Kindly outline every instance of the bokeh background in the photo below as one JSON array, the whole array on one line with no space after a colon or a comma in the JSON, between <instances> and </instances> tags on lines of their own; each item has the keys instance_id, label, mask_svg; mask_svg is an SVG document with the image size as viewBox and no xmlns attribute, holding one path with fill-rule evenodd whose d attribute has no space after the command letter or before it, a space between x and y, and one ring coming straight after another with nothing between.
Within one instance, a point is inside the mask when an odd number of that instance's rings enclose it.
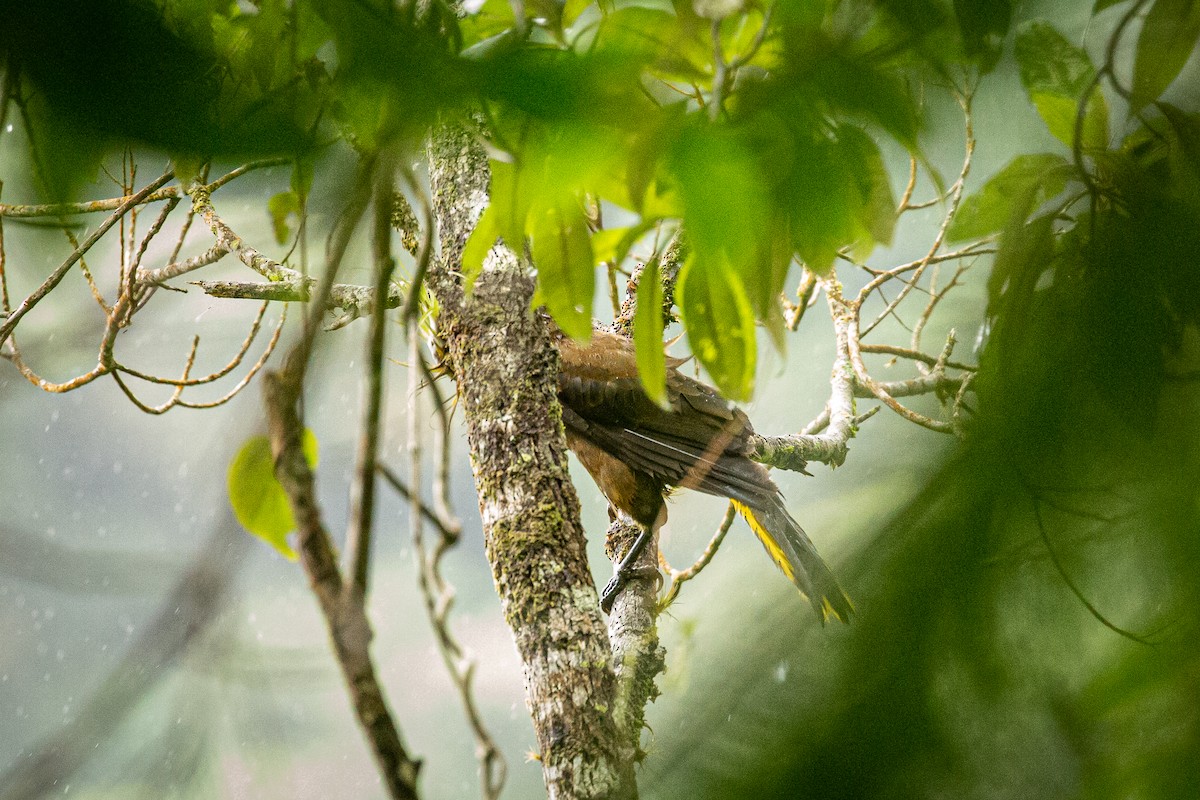
<instances>
[{"instance_id":1,"label":"bokeh background","mask_svg":"<svg viewBox=\"0 0 1200 800\"><path fill-rule=\"evenodd\" d=\"M1198 344L1191 329L1170 361L1172 378L1137 368L1156 344L1149 321L1128 303L1138 276L1127 274L1090 294L1088 304L1037 307L981 406L977 435L966 444L910 426L885 410L864 424L843 467L776 476L793 510L841 578L859 612L851 626L820 626L739 521L714 562L659 622L668 663L649 713L640 783L644 797L1190 798L1200 796L1200 641L1197 610ZM382 798L374 766L354 722L318 610L300 568L239 529L228 507L224 472L243 439L264 429L259 394L252 388L221 409L146 416L105 380L66 395L45 395L0 362L0 798L23 798L53 774L53 795L92 798ZM422 788L431 799L474 796L478 783L472 742L420 602L404 505L383 492L370 607L378 668L407 745L424 760ZM458 597L452 628L478 661L476 695L509 764L508 798L543 794L518 660L491 584L461 427L455 437L451 491L466 534L446 564ZM344 529L361 388L358 369L366 324L360 322L322 338L305 411L322 448L318 490L332 530ZM197 371L220 365L236 348L256 309L191 293L156 297L156 310L117 338L121 357L150 371L178 371L193 333L202 336ZM762 434L793 432L819 413L827 396L833 337L818 305L779 354L764 335L758 394L747 410ZM74 275L19 329L26 361L59 380L92 364L103 322L83 281ZM979 144L968 189L978 187L1015 154L1060 149L1030 107L1013 66L989 74L974 111ZM67 252L61 232L5 221L6 268L14 295L30 290ZM272 242L267 199L288 185L289 170L265 170L221 192L218 206L248 242ZM662 550L677 567L697 556L720 521L724 503L684 492L672 500ZM939 311L925 341L936 342L953 326L969 353L983 324L989 263L982 261ZM313 242L328 231L352 168L350 156L334 154L321 163L311 203ZM17 203L35 196L20 122L11 122L0 134L2 200ZM892 247L874 252L870 264L886 267L924 254L941 213L937 207L905 218ZM961 156L961 118L953 107L932 107L925 148L945 174L954 174ZM1105 42L1084 4L1034 3L1021 13L1045 17L1094 50ZM606 578L604 500L573 462L598 581ZM403 464L406 370L395 363L387 371L386 455ZM369 281L368 254L362 240L352 246L345 281ZM899 149L886 152L899 195L908 162ZM163 155L138 153L144 175L158 169ZM193 231L186 254L207 248L206 233ZM117 188L101 178L91 196L114 196ZM1148 266L1175 253L1140 250ZM1179 92L1194 103L1196 81L1181 80ZM1159 229L1147 241L1170 242L1179 232ZM405 348L396 329L391 354L402 362ZM1108 369L1088 369L1098 349Z\"/></svg>"}]
</instances>

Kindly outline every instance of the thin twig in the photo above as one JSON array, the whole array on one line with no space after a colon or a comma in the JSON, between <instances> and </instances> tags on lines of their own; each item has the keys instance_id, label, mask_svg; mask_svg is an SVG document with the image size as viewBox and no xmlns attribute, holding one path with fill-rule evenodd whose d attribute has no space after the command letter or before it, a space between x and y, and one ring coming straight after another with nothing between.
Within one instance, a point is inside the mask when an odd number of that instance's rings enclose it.
<instances>
[{"instance_id":1,"label":"thin twig","mask_svg":"<svg viewBox=\"0 0 1200 800\"><path fill-rule=\"evenodd\" d=\"M27 218L72 216L112 211L127 205L132 198L131 195L100 200L71 203L39 204L0 204L0 217ZM277 158L248 163L235 169L204 187L210 194L231 181L252 170L288 163L288 158ZM171 186L154 191L137 201L136 205L153 203L171 199L182 199L184 192L180 186Z\"/></svg>"},{"instance_id":2,"label":"thin twig","mask_svg":"<svg viewBox=\"0 0 1200 800\"><path fill-rule=\"evenodd\" d=\"M1123 637L1142 644L1154 646L1154 642L1140 635L1119 626L1111 621L1092 603L1088 599L1070 576L1052 544L1042 516L1041 502L1036 495L1031 495L1035 519L1039 534L1054 567L1070 591L1095 619L1108 628Z\"/></svg>"},{"instance_id":3,"label":"thin twig","mask_svg":"<svg viewBox=\"0 0 1200 800\"><path fill-rule=\"evenodd\" d=\"M421 352L418 320L415 316L409 323L409 391L408 428L412 489L402 489L410 503L410 526L418 565L418 583L444 664L457 690L476 744L476 755L479 760L482 796L488 800L498 799L506 780L507 766L502 753L487 728L473 692L473 680L477 663L465 651L452 632L449 621L455 598L454 588L447 583L441 573L443 556L460 540L461 525L450 509L448 486L450 455L449 416L435 387L431 371ZM433 492L435 507L430 511L420 498L421 452L419 393L422 388L429 388L434 393L433 402L438 420ZM432 550L426 547L421 518L433 520L440 536Z\"/></svg>"},{"instance_id":4,"label":"thin twig","mask_svg":"<svg viewBox=\"0 0 1200 800\"><path fill-rule=\"evenodd\" d=\"M860 347L861 353L890 355L919 362L932 367L938 363L938 358L916 350L887 344L861 343ZM978 371L978 366L948 360L944 362L944 367L970 372Z\"/></svg>"},{"instance_id":5,"label":"thin twig","mask_svg":"<svg viewBox=\"0 0 1200 800\"><path fill-rule=\"evenodd\" d=\"M721 523L698 559L688 567L682 570L673 570L660 553L660 563L670 579L668 587L658 605L658 613L662 613L676 600L683 584L697 576L713 559L737 516L736 505L730 501Z\"/></svg>"},{"instance_id":6,"label":"thin twig","mask_svg":"<svg viewBox=\"0 0 1200 800\"><path fill-rule=\"evenodd\" d=\"M375 502L375 465L382 428L383 366L387 326L386 310L376 303L371 319L370 333L367 340L365 387L361 429L358 441L355 477L351 485L351 515L347 535L346 556L350 577L346 589L365 599L368 589L372 530ZM395 263L391 250L391 198L395 190L391 170L384 167L378 170L374 188L374 222L371 241L376 279L375 297L388 294Z\"/></svg>"},{"instance_id":7,"label":"thin twig","mask_svg":"<svg viewBox=\"0 0 1200 800\"><path fill-rule=\"evenodd\" d=\"M19 306L11 312L3 324L0 324L0 345L2 345L22 318L59 284L69 270L80 258L90 248L115 224L120 221L128 210L141 202L173 177L173 173L169 168L156 180L147 185L143 190L130 197L123 203L78 247L71 254L35 291L25 298Z\"/></svg>"},{"instance_id":8,"label":"thin twig","mask_svg":"<svg viewBox=\"0 0 1200 800\"><path fill-rule=\"evenodd\" d=\"M925 257L918 262L912 277L900 292L870 324L859 330L856 338L865 337L899 306L925 270L937 255L961 202L966 180L971 166L975 144L970 92L965 92L959 97L964 116L964 126L965 152L960 173L951 190L950 202L937 233ZM859 294L858 305L862 303L869 291L865 287ZM881 282L878 277L867 286Z\"/></svg>"}]
</instances>

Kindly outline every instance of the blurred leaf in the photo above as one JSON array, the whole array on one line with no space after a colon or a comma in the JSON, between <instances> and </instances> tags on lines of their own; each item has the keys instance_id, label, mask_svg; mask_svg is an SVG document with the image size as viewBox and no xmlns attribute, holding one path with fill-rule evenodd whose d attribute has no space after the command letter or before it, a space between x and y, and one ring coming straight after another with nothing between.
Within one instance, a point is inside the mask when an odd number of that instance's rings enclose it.
<instances>
[{"instance_id":1,"label":"blurred leaf","mask_svg":"<svg viewBox=\"0 0 1200 800\"><path fill-rule=\"evenodd\" d=\"M184 187L188 187L199 177L205 161L204 159L190 154L179 154L172 157L173 169L176 180Z\"/></svg>"},{"instance_id":2,"label":"blurred leaf","mask_svg":"<svg viewBox=\"0 0 1200 800\"><path fill-rule=\"evenodd\" d=\"M702 18L712 20L723 20L742 11L745 5L744 0L692 0L692 6L695 13Z\"/></svg>"},{"instance_id":3,"label":"blurred leaf","mask_svg":"<svg viewBox=\"0 0 1200 800\"><path fill-rule=\"evenodd\" d=\"M562 20L564 0L525 0L526 15L536 20L541 20L540 25L544 28L560 37L563 29Z\"/></svg>"},{"instance_id":4,"label":"blurred leaf","mask_svg":"<svg viewBox=\"0 0 1200 800\"><path fill-rule=\"evenodd\" d=\"M683 28L677 16L661 9L638 6L624 6L604 16L599 24L594 41L588 45L598 52L615 54L630 63L652 65L654 71L659 77L703 81L711 77L709 67L712 57L711 46Z\"/></svg>"},{"instance_id":5,"label":"blurred leaf","mask_svg":"<svg viewBox=\"0 0 1200 800\"><path fill-rule=\"evenodd\" d=\"M598 265L607 264L618 266L624 261L630 249L657 223L653 220L641 222L633 226L600 230L595 232L591 238L594 262Z\"/></svg>"},{"instance_id":6,"label":"blurred leaf","mask_svg":"<svg viewBox=\"0 0 1200 800\"><path fill-rule=\"evenodd\" d=\"M691 349L724 396L732 400L745 401L753 394L756 360L755 320L751 306L737 274L725 260L714 263L694 251L681 269L677 289L677 296Z\"/></svg>"},{"instance_id":7,"label":"blurred leaf","mask_svg":"<svg viewBox=\"0 0 1200 800\"><path fill-rule=\"evenodd\" d=\"M667 400L665 381L665 354L663 340L664 323L663 314L663 290L658 258L654 258L646 264L641 273L637 289L633 332L639 376L643 387L650 398L660 406L667 407Z\"/></svg>"},{"instance_id":8,"label":"blurred leaf","mask_svg":"<svg viewBox=\"0 0 1200 800\"><path fill-rule=\"evenodd\" d=\"M300 198L293 190L276 194L268 200L268 210L272 220L273 230L276 242L281 245L286 244L290 237L291 232L288 223L289 216L295 214L298 218L302 209Z\"/></svg>"},{"instance_id":9,"label":"blurred leaf","mask_svg":"<svg viewBox=\"0 0 1200 800\"><path fill-rule=\"evenodd\" d=\"M488 204L464 245L461 261L463 275L464 289L468 294L482 271L486 256L496 244L501 234L498 218L498 213L494 205Z\"/></svg>"},{"instance_id":10,"label":"blurred leaf","mask_svg":"<svg viewBox=\"0 0 1200 800\"><path fill-rule=\"evenodd\" d=\"M728 130L697 125L682 133L670 155L672 172L682 199L684 218L694 252L703 254L703 258L715 260L722 254L726 262L741 266L755 252L767 225L769 207L762 173L744 141Z\"/></svg>"},{"instance_id":11,"label":"blurred leaf","mask_svg":"<svg viewBox=\"0 0 1200 800\"><path fill-rule=\"evenodd\" d=\"M918 150L918 125L917 107L905 83L892 68L881 67L862 55L839 55L824 60L815 76L816 87L838 112L863 115L878 124L909 151Z\"/></svg>"},{"instance_id":12,"label":"blurred leaf","mask_svg":"<svg viewBox=\"0 0 1200 800\"><path fill-rule=\"evenodd\" d=\"M859 167L854 174L862 201L860 218L863 226L870 235L874 243L890 244L896 221L896 204L887 171L877 144L864 132L854 125L840 125L837 132L839 145L845 151L848 162Z\"/></svg>"},{"instance_id":13,"label":"blurred leaf","mask_svg":"<svg viewBox=\"0 0 1200 800\"><path fill-rule=\"evenodd\" d=\"M302 155L295 159L290 179L290 188L298 197L302 206L304 199L310 195L314 177L314 158L310 155Z\"/></svg>"},{"instance_id":14,"label":"blurred leaf","mask_svg":"<svg viewBox=\"0 0 1200 800\"><path fill-rule=\"evenodd\" d=\"M227 481L230 503L239 522L246 530L270 544L289 560L294 560L298 557L285 538L296 526L286 493L275 477L273 456L269 437L256 435L245 442L229 467ZM318 464L318 443L311 430L305 428L302 444L306 461L312 470Z\"/></svg>"},{"instance_id":15,"label":"blurred leaf","mask_svg":"<svg viewBox=\"0 0 1200 800\"><path fill-rule=\"evenodd\" d=\"M1108 8L1125 2L1127 0L1096 0L1092 12L1093 16Z\"/></svg>"},{"instance_id":16,"label":"blurred leaf","mask_svg":"<svg viewBox=\"0 0 1200 800\"><path fill-rule=\"evenodd\" d=\"M462 32L464 48L468 49L514 28L516 23L511 4L506 0L486 0L476 12L465 16L460 22L460 28Z\"/></svg>"},{"instance_id":17,"label":"blurred leaf","mask_svg":"<svg viewBox=\"0 0 1200 800\"><path fill-rule=\"evenodd\" d=\"M788 189L791 212L791 230L795 248L808 267L820 275L828 274L838 251L853 242L860 229L858 221L862 205L857 186L856 170L844 162L839 148L830 140L820 140L798 152Z\"/></svg>"},{"instance_id":18,"label":"blurred leaf","mask_svg":"<svg viewBox=\"0 0 1200 800\"><path fill-rule=\"evenodd\" d=\"M990 0L986 3L975 0L954 0L953 5L967 56L979 58L983 71L989 71L995 64L999 57L1011 23L1013 8L1010 0Z\"/></svg>"},{"instance_id":19,"label":"blurred leaf","mask_svg":"<svg viewBox=\"0 0 1200 800\"><path fill-rule=\"evenodd\" d=\"M1160 96L1176 78L1195 50L1200 34L1200 3L1196 0L1155 0L1146 17L1138 39L1129 110L1130 115L1135 114Z\"/></svg>"},{"instance_id":20,"label":"blurred leaf","mask_svg":"<svg viewBox=\"0 0 1200 800\"><path fill-rule=\"evenodd\" d=\"M732 23L733 27L731 32L725 30L727 26L722 26L722 32L723 49L727 57L736 57L744 54L750 50L761 31L764 21L763 13L759 8L749 7ZM768 45L765 38L760 46L760 50ZM757 63L758 55L748 63Z\"/></svg>"},{"instance_id":21,"label":"blurred leaf","mask_svg":"<svg viewBox=\"0 0 1200 800\"><path fill-rule=\"evenodd\" d=\"M1069 147L1073 147L1078 105L1095 76L1095 70L1086 52L1070 43L1048 22L1034 21L1022 26L1017 35L1015 53L1020 66L1021 80L1031 100L1052 134ZM1105 149L1108 142L1108 108L1102 92L1097 88L1090 95L1084 119L1083 146L1090 149Z\"/></svg>"},{"instance_id":22,"label":"blurred leaf","mask_svg":"<svg viewBox=\"0 0 1200 800\"><path fill-rule=\"evenodd\" d=\"M1168 161L1172 172L1171 189L1194 208L1200 209L1200 114L1189 114L1173 105L1159 101L1156 105L1170 125L1171 139L1169 146Z\"/></svg>"},{"instance_id":23,"label":"blurred leaf","mask_svg":"<svg viewBox=\"0 0 1200 800\"><path fill-rule=\"evenodd\" d=\"M569 25L575 22L576 20L583 11L593 6L593 0L565 0L562 12L562 18L565 24Z\"/></svg>"},{"instance_id":24,"label":"blurred leaf","mask_svg":"<svg viewBox=\"0 0 1200 800\"><path fill-rule=\"evenodd\" d=\"M265 90L271 89L276 83L278 64L286 71L288 67L281 57L288 52L284 44L289 11L280 0L261 0L256 5L256 13L240 16L239 19L246 21L251 40L248 51L252 73L260 88Z\"/></svg>"},{"instance_id":25,"label":"blurred leaf","mask_svg":"<svg viewBox=\"0 0 1200 800\"><path fill-rule=\"evenodd\" d=\"M516 253L523 254L527 219L535 188L530 186L525 174L512 163L494 160L490 162L491 176L489 195L489 210L494 209L492 224L496 226L505 245Z\"/></svg>"},{"instance_id":26,"label":"blurred leaf","mask_svg":"<svg viewBox=\"0 0 1200 800\"><path fill-rule=\"evenodd\" d=\"M1062 192L1068 179L1074 174L1074 166L1061 156L1053 154L1020 155L989 179L980 191L963 199L947 233L947 242L977 239L1001 230L1012 223L1017 209L1032 210Z\"/></svg>"},{"instance_id":27,"label":"blurred leaf","mask_svg":"<svg viewBox=\"0 0 1200 800\"><path fill-rule=\"evenodd\" d=\"M110 145L140 142L178 154L244 156L301 150L308 139L296 119L310 120L319 99L298 90L289 97L286 106L258 89L250 72L223 80L237 66L227 61L223 45L206 19L188 25L178 22L185 9L174 9L171 25L153 5L135 0L95 0L87 3L5 3L0 30L0 46L44 110L39 112L52 191L62 194L77 177L84 177L91 155ZM184 32L196 35L196 42L182 37Z\"/></svg>"},{"instance_id":28,"label":"blurred leaf","mask_svg":"<svg viewBox=\"0 0 1200 800\"><path fill-rule=\"evenodd\" d=\"M1034 313L1034 296L1042 275L1053 267L1053 217L1045 213L1026 222L1024 218L1031 209L1031 195L1026 195L1024 206L1017 209L1003 233L988 281L988 315L1004 321L1004 328L994 331L985 351L985 358L994 357L1007 364L1017 361L1010 353L1021 348L1012 343L1013 339L1027 340L1032 334L1024 323L1027 316Z\"/></svg>"},{"instance_id":29,"label":"blurred leaf","mask_svg":"<svg viewBox=\"0 0 1200 800\"><path fill-rule=\"evenodd\" d=\"M564 332L576 340L585 341L591 337L592 309L595 285L592 250L584 211L578 202L568 197L531 212L532 256L537 272L537 286L534 305L544 304Z\"/></svg>"}]
</instances>

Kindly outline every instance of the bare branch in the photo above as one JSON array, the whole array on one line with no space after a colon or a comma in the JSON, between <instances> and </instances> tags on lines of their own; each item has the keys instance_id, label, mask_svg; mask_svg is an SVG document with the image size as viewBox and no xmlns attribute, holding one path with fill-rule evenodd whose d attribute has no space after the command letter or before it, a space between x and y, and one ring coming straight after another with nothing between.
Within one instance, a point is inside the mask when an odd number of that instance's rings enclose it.
<instances>
[{"instance_id":1,"label":"bare branch","mask_svg":"<svg viewBox=\"0 0 1200 800\"><path fill-rule=\"evenodd\" d=\"M816 274L810 270L802 267L801 281L796 291L797 299L795 303L785 300L785 325L789 331L796 331L807 309L814 304L816 297L816 290L818 282Z\"/></svg>"},{"instance_id":2,"label":"bare branch","mask_svg":"<svg viewBox=\"0 0 1200 800\"><path fill-rule=\"evenodd\" d=\"M418 793L416 784L420 763L409 756L388 708L369 653L372 632L362 604L357 597L347 597L330 537L324 525L315 495L314 477L303 452L302 437L303 425L297 412L299 394L297 381L301 374L297 361L289 358L287 372L265 375L266 404L276 475L287 494L297 526L300 557L322 611L361 726L371 747L390 795L394 798L417 800Z\"/></svg>"},{"instance_id":3,"label":"bare branch","mask_svg":"<svg viewBox=\"0 0 1200 800\"><path fill-rule=\"evenodd\" d=\"M213 297L288 302L310 302L316 279L308 278L299 283L280 282L206 281L191 282ZM334 284L327 293L326 310L341 309L353 310L358 317L373 313L375 306L375 288L350 284ZM400 307L404 300L404 295L396 285L392 284L389 288L385 307L389 309Z\"/></svg>"},{"instance_id":4,"label":"bare branch","mask_svg":"<svg viewBox=\"0 0 1200 800\"><path fill-rule=\"evenodd\" d=\"M965 93L959 98L964 116L964 124L965 152L959 176L951 188L951 199L938 231L925 257L918 262L913 275L900 292L870 324L860 330L855 339L868 334L897 308L919 279L921 275L937 255L961 202L966 179L971 167L975 144L970 94ZM859 293L856 303L859 307L873 288L882 283L881 278L877 278Z\"/></svg>"},{"instance_id":5,"label":"bare branch","mask_svg":"<svg viewBox=\"0 0 1200 800\"><path fill-rule=\"evenodd\" d=\"M409 320L409 387L408 430L411 488L405 486L380 465L380 469L392 485L410 501L410 529L417 561L419 587L444 665L457 690L476 744L476 753L480 763L481 793L486 800L497 800L506 781L507 768L504 758L484 722L473 692L473 681L476 664L455 637L449 625L455 597L454 589L445 580L441 573L442 557L460 539L461 523L450 513L447 478L449 467L449 418L441 407L441 398L435 395L434 400L439 420L434 492L437 510L431 509L422 502L420 490L422 448L420 394L423 386L433 388L432 377L421 352L418 325L415 317ZM422 519L432 521L440 536L432 551L426 544L422 523Z\"/></svg>"},{"instance_id":6,"label":"bare branch","mask_svg":"<svg viewBox=\"0 0 1200 800\"><path fill-rule=\"evenodd\" d=\"M27 218L72 216L113 211L127 205L132 198L131 195L113 198L73 203L37 204L0 204L0 217ZM237 178L253 170L289 163L290 158L273 158L250 163L240 166L204 187L211 193ZM132 205L147 204L172 199L178 200L182 199L184 192L178 185L155 190Z\"/></svg>"},{"instance_id":7,"label":"bare branch","mask_svg":"<svg viewBox=\"0 0 1200 800\"><path fill-rule=\"evenodd\" d=\"M78 247L71 254L35 291L25 298L19 306L9 314L7 319L0 326L0 346L2 346L22 318L59 284L71 267L115 224L121 220L129 209L144 201L147 197L173 177L173 172L169 169L156 180L147 185L143 190L128 198Z\"/></svg>"},{"instance_id":8,"label":"bare branch","mask_svg":"<svg viewBox=\"0 0 1200 800\"><path fill-rule=\"evenodd\" d=\"M295 284L302 283L303 275L273 260L246 244L219 216L212 205L209 187L202 185L197 185L191 188L192 209L207 225L216 239L216 247L227 253L235 254L244 264L271 281L285 281Z\"/></svg>"},{"instance_id":9,"label":"bare branch","mask_svg":"<svg viewBox=\"0 0 1200 800\"><path fill-rule=\"evenodd\" d=\"M862 353L891 355L919 362L932 367L938 363L938 358L913 349L884 344L860 343L860 349ZM977 371L979 367L963 363L946 360L943 367L971 372Z\"/></svg>"}]
</instances>

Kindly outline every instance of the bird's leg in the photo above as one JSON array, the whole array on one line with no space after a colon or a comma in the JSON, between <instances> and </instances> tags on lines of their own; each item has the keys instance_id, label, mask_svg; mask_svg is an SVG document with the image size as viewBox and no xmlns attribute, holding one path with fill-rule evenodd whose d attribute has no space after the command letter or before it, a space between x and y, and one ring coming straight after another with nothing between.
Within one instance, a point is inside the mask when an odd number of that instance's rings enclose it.
<instances>
[{"instance_id":1,"label":"bird's leg","mask_svg":"<svg viewBox=\"0 0 1200 800\"><path fill-rule=\"evenodd\" d=\"M633 570L633 565L639 557L653 535L653 529L639 524L639 533L618 565L613 577L609 580L601 592L600 601L601 608L606 614L610 613L614 601L629 579Z\"/></svg>"}]
</instances>

